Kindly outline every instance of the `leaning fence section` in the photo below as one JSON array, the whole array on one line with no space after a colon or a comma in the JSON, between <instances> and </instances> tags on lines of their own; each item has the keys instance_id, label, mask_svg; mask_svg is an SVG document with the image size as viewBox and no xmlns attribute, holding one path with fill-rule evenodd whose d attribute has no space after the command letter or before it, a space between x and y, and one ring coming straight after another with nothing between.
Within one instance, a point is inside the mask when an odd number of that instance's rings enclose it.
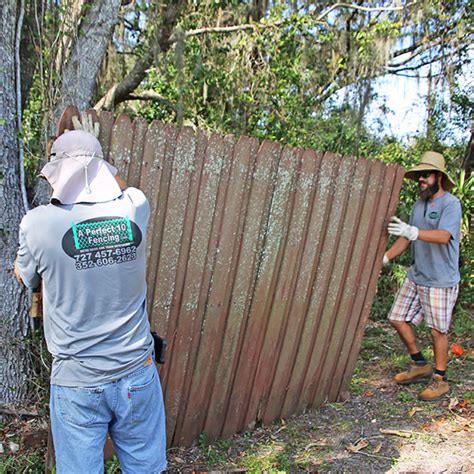
<instances>
[{"instance_id":1,"label":"leaning fence section","mask_svg":"<svg viewBox=\"0 0 474 474\"><path fill-rule=\"evenodd\" d=\"M253 427L258 420L267 423L345 396L353 372L376 287L387 236L385 227L388 217L394 213L403 176L402 167L289 147L248 137L223 136L157 122L148 125L143 119L132 120L124 113L115 118L103 111L96 117L101 123L100 139L106 159L115 165L130 186L140 187L150 199L151 217L148 235L148 303L151 326L168 340L167 363L160 368L165 398L168 440L171 445L189 445L204 431L211 437L226 436Z\"/></svg>"}]
</instances>

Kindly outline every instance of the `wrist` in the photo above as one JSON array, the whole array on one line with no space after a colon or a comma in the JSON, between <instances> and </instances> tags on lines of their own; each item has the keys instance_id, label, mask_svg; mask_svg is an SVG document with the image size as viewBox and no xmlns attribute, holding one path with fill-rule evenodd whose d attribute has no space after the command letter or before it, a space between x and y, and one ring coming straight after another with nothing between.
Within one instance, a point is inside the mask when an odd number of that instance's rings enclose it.
<instances>
[{"instance_id":1,"label":"wrist","mask_svg":"<svg viewBox=\"0 0 474 474\"><path fill-rule=\"evenodd\" d=\"M418 228L414 226L410 226L409 231L407 237L410 241L418 240L419 230Z\"/></svg>"}]
</instances>

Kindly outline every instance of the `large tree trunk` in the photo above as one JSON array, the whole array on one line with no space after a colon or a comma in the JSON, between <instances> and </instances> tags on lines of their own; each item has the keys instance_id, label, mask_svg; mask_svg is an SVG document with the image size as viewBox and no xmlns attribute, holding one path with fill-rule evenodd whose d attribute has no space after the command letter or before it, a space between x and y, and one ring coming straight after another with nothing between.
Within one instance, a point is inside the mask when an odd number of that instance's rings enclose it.
<instances>
[{"instance_id":1,"label":"large tree trunk","mask_svg":"<svg viewBox=\"0 0 474 474\"><path fill-rule=\"evenodd\" d=\"M61 79L59 99L54 108L52 127L56 124L62 112L67 105L73 105L82 110L90 106L93 92L96 84L96 79L108 44L111 38L114 27L118 23L121 0L97 0L87 5L88 9L83 9L83 15L79 23L76 35L71 45L70 54L59 75Z\"/></svg>"},{"instance_id":2,"label":"large tree trunk","mask_svg":"<svg viewBox=\"0 0 474 474\"><path fill-rule=\"evenodd\" d=\"M43 20L46 6L45 0L31 0L26 3L25 16L22 29L20 57L21 65L21 89L22 109L24 109L33 80L39 58L38 49L40 46Z\"/></svg>"},{"instance_id":3,"label":"large tree trunk","mask_svg":"<svg viewBox=\"0 0 474 474\"><path fill-rule=\"evenodd\" d=\"M27 291L17 283L12 271L13 263L17 249L19 224L24 212L21 192L18 137L16 122L16 112L17 102L15 72L15 34L17 13L17 0L1 0L0 5L0 29L2 33L0 41L0 82L2 89L0 93L0 254L1 261L0 276L0 404L22 403L27 398L27 380L31 370L30 359L27 354L24 339L28 334L28 317L29 299Z\"/></svg>"},{"instance_id":4,"label":"large tree trunk","mask_svg":"<svg viewBox=\"0 0 474 474\"><path fill-rule=\"evenodd\" d=\"M58 55L61 59L56 66L56 74L59 80L55 91L50 91L51 96L58 97L47 119L49 132L52 137L55 133L58 120L66 106L73 105L82 111L90 106L97 78L108 44L111 39L113 30L119 19L121 0L96 0L92 2L84 2L84 0L73 0L67 3L70 8L66 12L67 17L61 31L65 31L67 38L61 38ZM49 188L43 180L39 180L36 186L34 204L45 204L49 198ZM72 23L76 28L71 30ZM44 159L40 166L44 164Z\"/></svg>"}]
</instances>

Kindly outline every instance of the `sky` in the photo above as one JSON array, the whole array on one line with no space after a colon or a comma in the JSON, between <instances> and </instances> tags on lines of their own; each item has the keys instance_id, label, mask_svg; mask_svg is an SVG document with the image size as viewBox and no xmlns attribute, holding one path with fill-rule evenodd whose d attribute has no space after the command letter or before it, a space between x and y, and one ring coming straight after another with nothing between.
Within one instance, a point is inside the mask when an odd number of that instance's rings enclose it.
<instances>
[{"instance_id":1,"label":"sky","mask_svg":"<svg viewBox=\"0 0 474 474\"><path fill-rule=\"evenodd\" d=\"M379 96L370 106L367 116L367 124L375 126L375 121L380 118L384 123L383 132L389 135L394 135L400 139L408 140L412 136L424 131L427 111L426 104L426 99L428 91L428 84L427 79L410 78L390 75L377 80L374 86L374 91ZM471 49L471 65L465 65L460 82L461 87L473 86L474 82L474 53ZM470 134L469 124L466 124L465 130L455 129L455 138L468 141ZM384 114L381 110L381 105L390 111Z\"/></svg>"}]
</instances>

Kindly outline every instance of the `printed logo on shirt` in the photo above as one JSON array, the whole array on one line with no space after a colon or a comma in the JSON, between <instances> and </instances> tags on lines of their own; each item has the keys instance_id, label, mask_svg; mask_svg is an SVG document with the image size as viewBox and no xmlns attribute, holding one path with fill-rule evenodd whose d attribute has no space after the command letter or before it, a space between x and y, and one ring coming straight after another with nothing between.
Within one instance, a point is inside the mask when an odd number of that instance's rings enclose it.
<instances>
[{"instance_id":1,"label":"printed logo on shirt","mask_svg":"<svg viewBox=\"0 0 474 474\"><path fill-rule=\"evenodd\" d=\"M431 211L428 215L430 219L437 219L439 217L439 213L436 211Z\"/></svg>"},{"instance_id":2,"label":"printed logo on shirt","mask_svg":"<svg viewBox=\"0 0 474 474\"><path fill-rule=\"evenodd\" d=\"M137 224L126 217L107 216L85 220L79 223L73 223L71 227L64 235L62 241L62 247L65 253L75 260L75 266L77 270L81 270L123 263L137 259L137 249L142 240L142 234Z\"/></svg>"}]
</instances>

